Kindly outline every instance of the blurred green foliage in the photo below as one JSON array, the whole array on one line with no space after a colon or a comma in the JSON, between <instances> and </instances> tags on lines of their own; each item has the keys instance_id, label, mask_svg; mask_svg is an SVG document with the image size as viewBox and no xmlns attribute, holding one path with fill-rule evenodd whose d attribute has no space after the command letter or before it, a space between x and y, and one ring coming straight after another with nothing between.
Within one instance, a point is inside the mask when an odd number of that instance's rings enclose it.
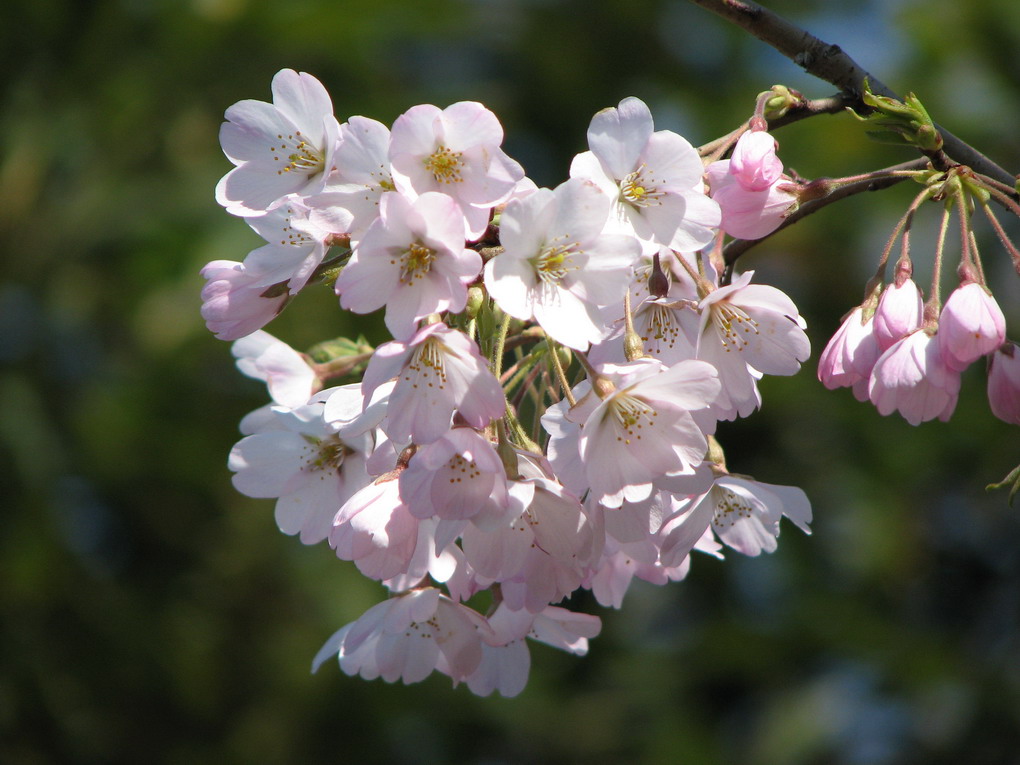
<instances>
[{"instance_id":1,"label":"blurred green foliage","mask_svg":"<svg viewBox=\"0 0 1020 765\"><path fill-rule=\"evenodd\" d=\"M326 637L379 598L382 591L323 547L310 550L275 530L271 504L235 494L224 463L242 414L264 403L264 388L234 371L228 347L207 334L198 315L199 268L212 258L242 259L258 238L213 203L212 186L229 167L216 141L223 109L244 98L268 99L271 76L285 66L314 73L331 91L339 118L362 113L389 123L412 104L481 99L503 119L508 150L540 185L560 182L594 112L633 93L648 101L658 123L702 144L749 116L756 93L779 81L820 97L832 92L766 47L683 0L89 0L33 0L0 8L0 506L0 763L560 763L1008 763L1020 756L1020 522L1003 497L982 492L1020 460L1020 438L987 411L982 370L969 369L954 420L913 428L817 384L810 363L797 378L764 380L762 412L721 429L731 468L769 482L803 485L815 505L813 537L786 528L778 553L758 559L697 560L687 581L664 588L635 585L620 612L608 612L581 596L578 606L601 614L606 627L584 660L536 646L530 687L517 699L479 699L440 676L408 688L347 678L332 663L312 677L309 661ZM852 55L892 87L917 92L936 119L1008 168L1019 169L1020 5L1013 0L895 0L847 3L781 1L774 8ZM834 206L750 252L741 263L795 297L818 351L860 294L884 240L914 192L904 186ZM855 120L833 115L787 127L779 135L786 164L808 177L860 172L910 158L905 150L869 144ZM299 348L344 333L384 339L377 318L344 316L325 290L298 299L270 329ZM1001 248L981 229L986 262L1016 338L1020 289ZM930 212L914 225L919 283L937 218Z\"/></svg>"}]
</instances>

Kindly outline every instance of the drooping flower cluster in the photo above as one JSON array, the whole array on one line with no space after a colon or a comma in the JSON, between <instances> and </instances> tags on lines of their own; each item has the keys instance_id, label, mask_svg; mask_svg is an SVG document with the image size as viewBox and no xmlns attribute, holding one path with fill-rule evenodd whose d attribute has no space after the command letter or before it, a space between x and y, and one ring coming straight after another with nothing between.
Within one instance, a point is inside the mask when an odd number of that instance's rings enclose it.
<instances>
[{"instance_id":1,"label":"drooping flower cluster","mask_svg":"<svg viewBox=\"0 0 1020 765\"><path fill-rule=\"evenodd\" d=\"M553 189L537 188L502 150L503 128L481 103L412 107L388 128L362 116L338 124L326 91L314 77L285 70L273 80L273 104L247 100L228 109L220 139L235 168L217 185L217 200L267 240L241 262L217 261L204 268L203 316L216 336L231 341L243 373L266 381L273 403L247 416L229 461L237 489L252 497L275 498L277 525L306 544L323 542L389 591L389 597L328 639L313 665L336 655L345 673L411 684L438 670L480 694L517 695L529 672L528 638L583 655L600 629L600 619L556 605L579 589L589 589L600 604L619 608L634 577L660 585L686 577L694 550L718 556L724 545L749 556L773 551L784 514L808 534L811 508L803 492L729 474L714 432L717 422L750 415L762 402L756 382L765 374L793 375L811 352L797 308L787 296L743 273L723 285L706 248L726 229L726 203L706 194L703 160L685 138L654 127L649 107L634 97L595 115L588 132L589 150L573 159L568 180ZM341 307L361 314L380 310L393 339L357 358L347 352L305 357L261 330L302 288L338 273L333 283ZM757 133L729 160L731 177L772 201L782 167ZM364 362L361 381L325 388Z\"/></svg>"},{"instance_id":2,"label":"drooping flower cluster","mask_svg":"<svg viewBox=\"0 0 1020 765\"><path fill-rule=\"evenodd\" d=\"M912 277L908 233L903 232L903 253L898 262L893 282L884 285L881 277L895 234L883 255L877 276L869 284L864 302L849 313L820 356L817 378L828 388L851 387L857 400L872 402L883 416L897 411L913 426L932 419L949 420L955 409L961 385L961 373L976 360L987 356L989 367L988 396L993 414L1008 422L1019 424L1013 402L1020 398L1020 389L1015 374L1009 375L1015 345L1006 341L1005 316L984 281L975 241L969 231L965 183L952 186L959 197L964 233L958 285L941 306L939 295L944 238L949 212L945 215L937 249L931 291L927 303ZM901 227L909 222L914 212L912 207ZM932 193L927 189L918 197L919 201ZM951 173L940 185L947 185L953 178ZM931 183L930 189L939 189L939 184Z\"/></svg>"}]
</instances>

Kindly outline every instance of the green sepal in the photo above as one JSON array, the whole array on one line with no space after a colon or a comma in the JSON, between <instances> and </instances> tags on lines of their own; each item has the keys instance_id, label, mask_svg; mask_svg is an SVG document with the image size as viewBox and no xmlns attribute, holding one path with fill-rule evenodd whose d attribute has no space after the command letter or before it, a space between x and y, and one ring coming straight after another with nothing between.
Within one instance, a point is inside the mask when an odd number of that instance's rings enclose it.
<instances>
[{"instance_id":1,"label":"green sepal","mask_svg":"<svg viewBox=\"0 0 1020 765\"><path fill-rule=\"evenodd\" d=\"M340 337L318 343L310 348L306 354L317 363L326 363L337 359L364 354L372 351L372 347L363 335L359 335L356 340L344 337Z\"/></svg>"}]
</instances>

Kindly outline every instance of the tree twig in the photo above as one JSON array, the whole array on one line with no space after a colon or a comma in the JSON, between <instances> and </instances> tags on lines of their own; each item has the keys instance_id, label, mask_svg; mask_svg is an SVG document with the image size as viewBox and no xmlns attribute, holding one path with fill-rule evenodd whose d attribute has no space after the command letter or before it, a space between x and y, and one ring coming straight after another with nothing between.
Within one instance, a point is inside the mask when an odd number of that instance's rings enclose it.
<instances>
[{"instance_id":1,"label":"tree twig","mask_svg":"<svg viewBox=\"0 0 1020 765\"><path fill-rule=\"evenodd\" d=\"M754 240L737 239L728 243L722 252L726 270L722 278L728 279L732 273L733 265L739 257L759 243L764 241L778 232L827 206L832 203L856 194L887 188L906 180L909 176L897 175L890 175L885 177L865 179L837 187L825 196L802 204L798 209L788 216L776 230L765 236ZM887 172L921 170L928 166L928 161L925 157L886 168L878 173Z\"/></svg>"},{"instance_id":2,"label":"tree twig","mask_svg":"<svg viewBox=\"0 0 1020 765\"><path fill-rule=\"evenodd\" d=\"M837 45L827 43L768 9L750 0L690 0L695 4L704 8L737 25L786 56L808 73L837 87L848 100L848 104L862 111L868 110L861 99L865 78L874 93L902 100L895 92L859 65ZM944 140L943 149L951 158L1012 188L1017 180L1014 176L974 148L940 126L936 125ZM1020 198L1015 192L1011 196L1015 199Z\"/></svg>"}]
</instances>

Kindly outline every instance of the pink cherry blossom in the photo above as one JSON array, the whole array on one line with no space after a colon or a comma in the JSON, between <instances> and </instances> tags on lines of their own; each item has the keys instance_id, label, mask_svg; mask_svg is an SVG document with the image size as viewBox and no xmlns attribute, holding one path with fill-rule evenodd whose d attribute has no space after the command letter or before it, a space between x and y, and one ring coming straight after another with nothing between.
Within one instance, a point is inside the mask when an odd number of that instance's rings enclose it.
<instances>
[{"instance_id":1,"label":"pink cherry blossom","mask_svg":"<svg viewBox=\"0 0 1020 765\"><path fill-rule=\"evenodd\" d=\"M382 195L395 189L389 162L390 131L386 126L375 120L355 115L340 127L340 143L335 156L336 170L330 175L325 191L305 199L308 205L341 217L346 216L346 227L342 230L357 242L379 215L379 203Z\"/></svg>"},{"instance_id":2,"label":"pink cherry blossom","mask_svg":"<svg viewBox=\"0 0 1020 765\"><path fill-rule=\"evenodd\" d=\"M423 327L407 343L395 341L378 346L364 374L363 391L367 402L378 385L398 377L389 399L382 427L389 437L398 443L426 444L436 440L449 431L454 411L458 412L468 425L480 429L505 412L505 400L501 386L492 374L473 341L462 333L439 323Z\"/></svg>"},{"instance_id":3,"label":"pink cherry blossom","mask_svg":"<svg viewBox=\"0 0 1020 765\"><path fill-rule=\"evenodd\" d=\"M399 496L398 483L392 476L384 476L353 494L335 515L329 537L329 543L340 559L354 562L364 576L383 581L406 573L419 543L419 522L410 512Z\"/></svg>"},{"instance_id":4,"label":"pink cherry blossom","mask_svg":"<svg viewBox=\"0 0 1020 765\"><path fill-rule=\"evenodd\" d=\"M344 627L328 640L313 661L313 672L330 656L338 655L341 669L349 675L357 674L366 679L381 678L387 682L401 681L405 684L418 683L438 668L456 681L466 680L477 668L482 658L482 636L491 640L491 632L483 617L465 606L452 602L433 587L412 591L373 606L356 621Z\"/></svg>"},{"instance_id":5,"label":"pink cherry blossom","mask_svg":"<svg viewBox=\"0 0 1020 765\"><path fill-rule=\"evenodd\" d=\"M485 268L485 284L496 303L508 314L524 320L534 319L558 342L581 351L602 339L608 331L598 307L621 301L628 287L633 264L640 252L640 246L633 237L601 234L611 207L611 200L592 183L573 178L552 190L540 189L525 198L511 201L501 215L500 236L504 251L489 261Z\"/></svg>"},{"instance_id":6,"label":"pink cherry blossom","mask_svg":"<svg viewBox=\"0 0 1020 765\"><path fill-rule=\"evenodd\" d=\"M942 357L950 368L961 371L974 361L1002 346L1005 340L1005 318L995 299L986 288L975 282L967 282L956 289L945 302L939 318L939 330L937 336Z\"/></svg>"},{"instance_id":7,"label":"pink cherry blossom","mask_svg":"<svg viewBox=\"0 0 1020 765\"><path fill-rule=\"evenodd\" d=\"M960 386L960 372L948 368L940 353L936 337L922 328L909 334L889 347L875 363L869 386L869 398L883 416L898 411L912 426L936 418L946 422L954 411Z\"/></svg>"},{"instance_id":8,"label":"pink cherry blossom","mask_svg":"<svg viewBox=\"0 0 1020 765\"><path fill-rule=\"evenodd\" d=\"M275 513L278 526L285 534L299 534L303 544L315 544L326 538L330 532L334 516L343 504L370 481L365 468L365 459L372 446L369 435L343 439L322 418L323 405L321 400L290 410L275 406L259 430L239 441L231 450L228 466L234 473L233 482L236 489L247 496L263 498L278 498Z\"/></svg>"},{"instance_id":9,"label":"pink cherry blossom","mask_svg":"<svg viewBox=\"0 0 1020 765\"><path fill-rule=\"evenodd\" d=\"M1016 343L1007 342L990 356L987 389L991 411L998 418L1008 423L1020 425L1020 352Z\"/></svg>"},{"instance_id":10,"label":"pink cherry blossom","mask_svg":"<svg viewBox=\"0 0 1020 765\"><path fill-rule=\"evenodd\" d=\"M523 168L502 151L503 129L495 115L480 103L467 101L456 103L442 110L435 106L426 104L412 107L393 123L389 153L393 182L398 190L410 196L435 191L448 195L459 203L463 211L465 236L470 240L480 237L486 229L491 208L507 201L524 175Z\"/></svg>"},{"instance_id":11,"label":"pink cherry blossom","mask_svg":"<svg viewBox=\"0 0 1020 765\"><path fill-rule=\"evenodd\" d=\"M719 205L706 195L703 188L703 164L697 152L686 139L670 131L655 131L650 110L640 99L629 97L621 101L618 107L603 109L593 117L588 130L589 151L576 156L571 164L570 177L591 179L615 201L609 233L633 233L645 243L648 252L655 252L660 244L685 253L700 249L711 241L720 222Z\"/></svg>"},{"instance_id":12,"label":"pink cherry blossom","mask_svg":"<svg viewBox=\"0 0 1020 765\"><path fill-rule=\"evenodd\" d=\"M470 428L453 428L437 440L419 449L399 476L400 494L414 516L421 519L437 516L443 519L458 520L471 518L481 513L498 515L508 507L507 481L503 466L493 445L480 434Z\"/></svg>"},{"instance_id":13,"label":"pink cherry blossom","mask_svg":"<svg viewBox=\"0 0 1020 765\"><path fill-rule=\"evenodd\" d=\"M718 370L722 391L717 410L721 419L731 419L738 415L745 416L755 409L760 401L755 382L762 374L793 375L810 355L810 343L804 330L805 324L792 300L781 291L771 286L749 284L754 272L746 272L736 277L730 285L712 291L700 303L701 324L697 347L697 357L710 363Z\"/></svg>"},{"instance_id":14,"label":"pink cherry blossom","mask_svg":"<svg viewBox=\"0 0 1020 765\"><path fill-rule=\"evenodd\" d=\"M811 533L809 526L812 516L811 506L803 490L796 487L771 485L732 475L724 475L717 479L711 492L714 505L711 527L722 542L746 556L756 556L763 552L771 553L776 550L780 519L784 516L789 517L806 535Z\"/></svg>"},{"instance_id":15,"label":"pink cherry blossom","mask_svg":"<svg viewBox=\"0 0 1020 765\"><path fill-rule=\"evenodd\" d=\"M666 370L656 362L649 360L619 366L615 379L616 389L597 405L584 421L578 446L593 497L611 507L618 507L623 500L640 501L650 496L654 481L671 473L691 472L704 458L707 443L704 432L690 412L709 408L718 396L720 385L715 367L703 362L687 359Z\"/></svg>"},{"instance_id":16,"label":"pink cherry blossom","mask_svg":"<svg viewBox=\"0 0 1020 765\"><path fill-rule=\"evenodd\" d=\"M262 216L245 218L247 223L268 243L250 253L245 259L246 266L263 274L261 283L267 287L279 283L286 283L290 293L295 294L305 287L324 258L328 248L327 241L333 234L343 233L349 225L346 215L327 215L321 210L309 206L306 199L290 194L275 203Z\"/></svg>"},{"instance_id":17,"label":"pink cherry blossom","mask_svg":"<svg viewBox=\"0 0 1020 765\"><path fill-rule=\"evenodd\" d=\"M332 165L340 127L332 112L332 103L324 87L311 75L284 68L272 81L273 103L251 100L240 101L229 108L220 132L220 140L225 154L237 166L222 178L216 188L216 200L232 214L246 216L261 214L280 198L292 193L310 194L322 189Z\"/></svg>"},{"instance_id":18,"label":"pink cherry blossom","mask_svg":"<svg viewBox=\"0 0 1020 765\"><path fill-rule=\"evenodd\" d=\"M711 190L711 198L719 204L721 209L720 228L732 237L750 240L762 238L776 230L796 207L798 200L796 195L784 189L784 183L776 183L760 191L748 190L728 171L730 159L713 163L706 171Z\"/></svg>"},{"instance_id":19,"label":"pink cherry blossom","mask_svg":"<svg viewBox=\"0 0 1020 765\"><path fill-rule=\"evenodd\" d=\"M462 216L456 202L444 194L429 192L411 201L396 192L383 194L380 203L380 217L371 225L338 278L335 287L342 307L358 313L366 313L385 306L385 325L398 340L406 340L416 333L418 320L432 313L449 310L455 313L465 308L468 283L477 277L483 265L477 252L464 247Z\"/></svg>"},{"instance_id":20,"label":"pink cherry blossom","mask_svg":"<svg viewBox=\"0 0 1020 765\"><path fill-rule=\"evenodd\" d=\"M774 138L765 131L750 131L744 133L737 141L730 159L713 162L706 170L706 176L711 189L711 197L720 205L722 214L720 226L730 236L746 239L757 239L765 236L779 227L798 202L797 196L785 187L793 181L782 175L783 165L776 155L776 143Z\"/></svg>"},{"instance_id":21,"label":"pink cherry blossom","mask_svg":"<svg viewBox=\"0 0 1020 765\"><path fill-rule=\"evenodd\" d=\"M270 395L276 403L289 408L295 408L307 403L319 386L319 380L307 357L263 330L259 330L234 342L231 349L238 368L243 374L266 382Z\"/></svg>"}]
</instances>

